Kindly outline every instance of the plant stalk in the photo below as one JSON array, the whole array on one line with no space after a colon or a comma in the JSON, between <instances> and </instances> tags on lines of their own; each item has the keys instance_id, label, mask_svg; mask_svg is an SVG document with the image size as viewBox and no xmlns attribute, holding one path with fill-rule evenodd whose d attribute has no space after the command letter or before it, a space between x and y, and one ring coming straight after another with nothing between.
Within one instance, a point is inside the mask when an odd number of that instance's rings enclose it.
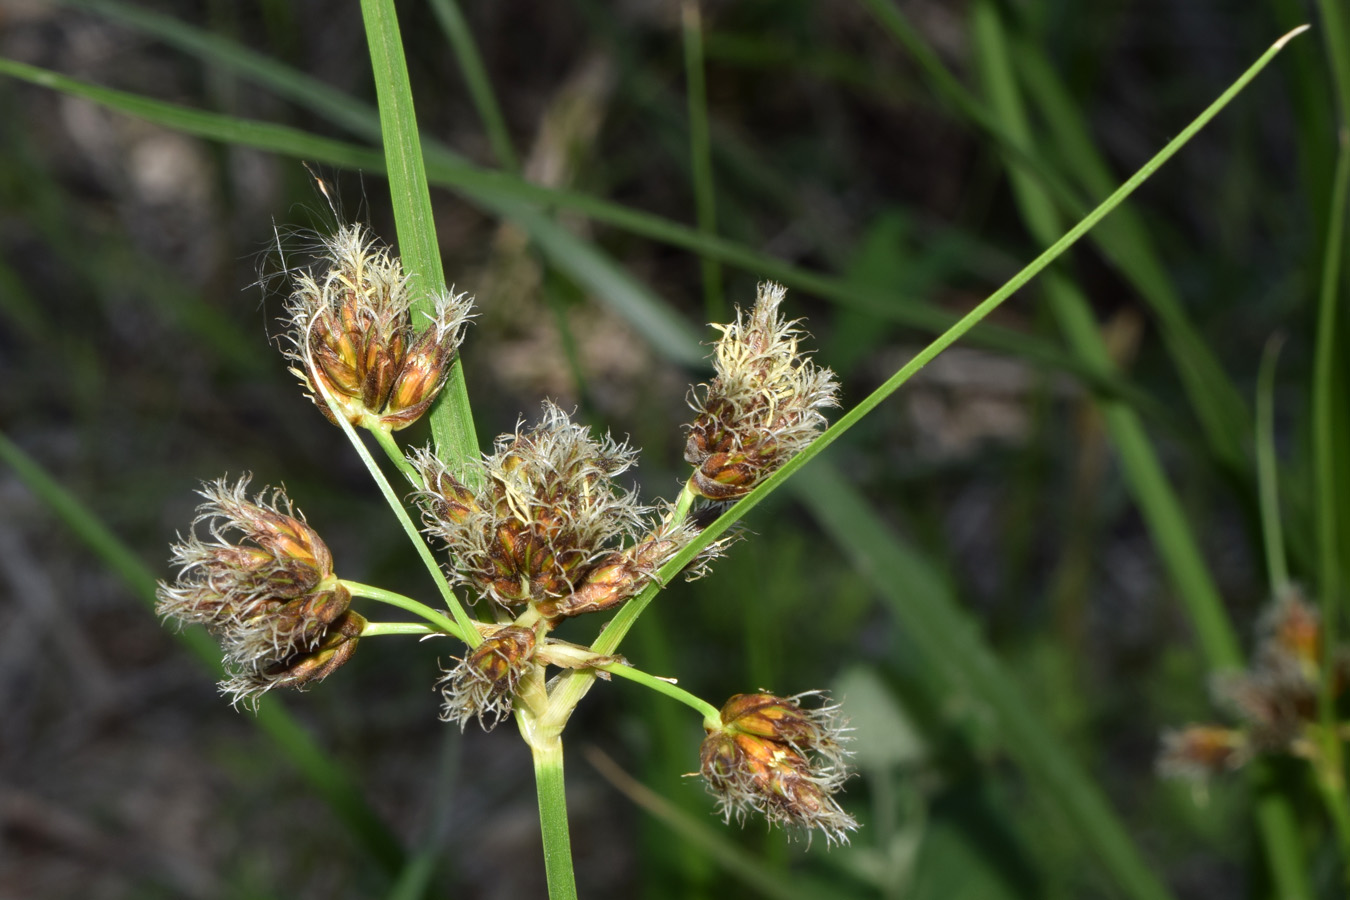
<instances>
[{"instance_id":1,"label":"plant stalk","mask_svg":"<svg viewBox=\"0 0 1350 900\"><path fill-rule=\"evenodd\" d=\"M461 624L450 619L438 611L409 597L377 587L339 578L339 582L355 596L378 601L415 614L434 625L434 631L447 633L470 643ZM468 630L476 635L478 630L470 619L470 626Z\"/></svg>"},{"instance_id":2,"label":"plant stalk","mask_svg":"<svg viewBox=\"0 0 1350 900\"><path fill-rule=\"evenodd\" d=\"M544 738L529 733L521 716L522 732L530 746L533 756L549 900L576 900L577 896L571 851L565 791L562 741L556 733Z\"/></svg>"}]
</instances>

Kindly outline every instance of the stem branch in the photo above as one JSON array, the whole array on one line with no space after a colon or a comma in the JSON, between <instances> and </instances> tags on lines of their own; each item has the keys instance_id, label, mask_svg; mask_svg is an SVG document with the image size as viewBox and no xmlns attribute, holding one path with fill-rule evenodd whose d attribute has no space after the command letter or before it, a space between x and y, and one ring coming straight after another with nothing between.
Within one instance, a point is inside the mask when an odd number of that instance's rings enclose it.
<instances>
[{"instance_id":1,"label":"stem branch","mask_svg":"<svg viewBox=\"0 0 1350 900\"><path fill-rule=\"evenodd\" d=\"M442 613L420 602L406 596L380 588L340 578L339 582L355 596L382 602L415 614L436 626L436 630L450 634L473 646L482 640L474 623L470 619L467 629L461 624L450 619ZM469 633L479 639L475 641L469 641Z\"/></svg>"},{"instance_id":2,"label":"stem branch","mask_svg":"<svg viewBox=\"0 0 1350 900\"><path fill-rule=\"evenodd\" d=\"M714 728L721 726L721 717L718 709L700 698L669 681L622 663L616 662L592 667L645 686L685 704L702 714L706 725Z\"/></svg>"}]
</instances>

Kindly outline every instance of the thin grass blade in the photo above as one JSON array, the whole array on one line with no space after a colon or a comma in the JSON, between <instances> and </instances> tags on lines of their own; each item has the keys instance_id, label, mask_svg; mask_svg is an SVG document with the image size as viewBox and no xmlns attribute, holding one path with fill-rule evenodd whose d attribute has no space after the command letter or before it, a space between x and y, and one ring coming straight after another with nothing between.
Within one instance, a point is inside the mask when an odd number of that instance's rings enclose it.
<instances>
[{"instance_id":1,"label":"thin grass blade","mask_svg":"<svg viewBox=\"0 0 1350 900\"><path fill-rule=\"evenodd\" d=\"M1244 450L1251 426L1246 408L1224 374L1223 370L1186 316L1134 215L1126 209L1093 234L1092 239L1135 285L1158 318L1171 355L1202 425L1213 454L1231 471L1241 473L1248 469ZM1076 190L1070 187L980 99L951 74L894 5L893 0L861 0L874 15L915 58L937 88L959 112L995 139L1011 166L1033 181L1062 209L1074 217L1080 217L1085 209ZM1046 65L1036 66L1034 54L1023 73L1035 88L1066 158L1076 164L1075 174L1093 196L1101 196L1109 192L1112 179L1065 98L1053 90L1054 71Z\"/></svg>"},{"instance_id":2,"label":"thin grass blade","mask_svg":"<svg viewBox=\"0 0 1350 900\"><path fill-rule=\"evenodd\" d=\"M960 611L947 583L918 553L899 539L834 467L821 461L801 472L794 482L794 493L880 594L890 610L914 636L914 644L953 686L961 688L985 704L995 720L999 737L1024 771L1041 785L1046 801L1057 805L1123 891L1138 900L1168 898L1170 893L1152 872L1091 778L1069 754L994 655L982 641L974 624Z\"/></svg>"},{"instance_id":3,"label":"thin grass blade","mask_svg":"<svg viewBox=\"0 0 1350 900\"><path fill-rule=\"evenodd\" d=\"M457 0L431 0L432 9L454 51L471 98L482 121L499 167L511 172L518 172L520 168L519 159L511 140L502 112L474 38Z\"/></svg>"},{"instance_id":4,"label":"thin grass blade","mask_svg":"<svg viewBox=\"0 0 1350 900\"><path fill-rule=\"evenodd\" d=\"M1279 470L1275 442L1274 399L1275 377L1278 358L1284 342L1283 336L1275 335L1267 343L1259 369L1256 406L1257 452L1263 538L1271 596L1280 596L1289 585L1288 566L1284 540L1279 497Z\"/></svg>"},{"instance_id":5,"label":"thin grass blade","mask_svg":"<svg viewBox=\"0 0 1350 900\"><path fill-rule=\"evenodd\" d=\"M1146 302L1157 321L1160 332L1212 449L1231 471L1240 475L1249 471L1245 450L1251 439L1251 416L1231 379L1187 315L1143 221L1134 207L1126 204L1096 234L1096 243ZM1083 116L1076 110L1067 89L1039 47L1023 36L1013 36L1010 59L1049 127L1047 133L1074 176L1090 196L1101 196L1110 191L1113 179L1108 166L1092 142Z\"/></svg>"},{"instance_id":6,"label":"thin grass blade","mask_svg":"<svg viewBox=\"0 0 1350 900\"><path fill-rule=\"evenodd\" d=\"M253 80L265 83L277 95L318 113L328 120L355 135L377 143L380 138L379 122L372 110L324 82L249 49L230 39L192 26L152 10L113 0L55 0L63 5L91 12L158 38L190 54L233 71L251 74Z\"/></svg>"}]
</instances>

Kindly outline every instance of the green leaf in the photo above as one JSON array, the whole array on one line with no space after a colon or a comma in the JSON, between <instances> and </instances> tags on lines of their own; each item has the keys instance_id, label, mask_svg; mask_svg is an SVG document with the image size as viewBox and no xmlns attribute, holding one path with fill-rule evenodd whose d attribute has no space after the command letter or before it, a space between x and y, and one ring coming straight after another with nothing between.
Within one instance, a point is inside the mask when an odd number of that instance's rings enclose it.
<instances>
[{"instance_id":1,"label":"green leaf","mask_svg":"<svg viewBox=\"0 0 1350 900\"><path fill-rule=\"evenodd\" d=\"M1246 477L1250 469L1246 452L1253 428L1246 405L1212 350L1189 319L1143 221L1134 208L1127 203L1095 235L1096 244L1140 294L1156 318L1158 328L1209 443L1218 459L1236 474ZM1090 196L1100 196L1109 192L1113 180L1109 168L1089 137L1086 121L1073 106L1068 92L1039 47L1025 36L1012 37L1010 60L1026 83L1029 97L1036 102L1049 126L1048 134L1080 183Z\"/></svg>"},{"instance_id":2,"label":"green leaf","mask_svg":"<svg viewBox=\"0 0 1350 900\"><path fill-rule=\"evenodd\" d=\"M361 0L378 102L386 170L398 236L399 253L413 288L421 296L413 305L414 313L430 314L434 296L446 292L446 282L442 265L414 107L393 0ZM438 455L456 472L466 476L468 461L478 458L479 448L461 362L457 355L442 393L428 416Z\"/></svg>"}]
</instances>

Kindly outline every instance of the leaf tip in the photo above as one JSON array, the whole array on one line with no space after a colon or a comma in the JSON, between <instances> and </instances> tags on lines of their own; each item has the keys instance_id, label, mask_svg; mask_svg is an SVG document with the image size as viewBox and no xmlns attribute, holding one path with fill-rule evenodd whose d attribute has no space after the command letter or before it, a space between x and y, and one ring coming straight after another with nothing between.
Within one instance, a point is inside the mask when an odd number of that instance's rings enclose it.
<instances>
[{"instance_id":1,"label":"leaf tip","mask_svg":"<svg viewBox=\"0 0 1350 900\"><path fill-rule=\"evenodd\" d=\"M1306 31L1310 30L1311 24L1304 24L1290 31L1275 42L1273 46L1274 49L1282 49L1290 40Z\"/></svg>"}]
</instances>

